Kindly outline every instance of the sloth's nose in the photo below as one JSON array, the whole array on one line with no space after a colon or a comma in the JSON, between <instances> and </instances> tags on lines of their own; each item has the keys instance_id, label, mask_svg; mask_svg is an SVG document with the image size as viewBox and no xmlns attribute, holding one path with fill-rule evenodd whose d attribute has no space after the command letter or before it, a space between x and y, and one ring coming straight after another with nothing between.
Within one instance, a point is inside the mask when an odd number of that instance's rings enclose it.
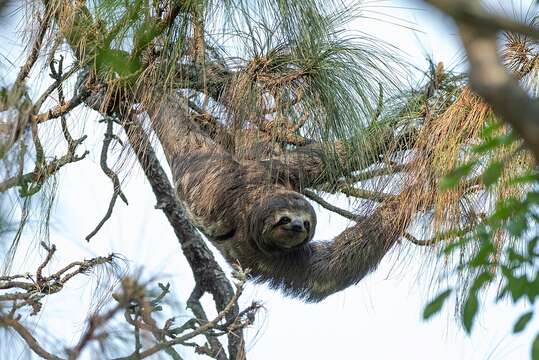
<instances>
[{"instance_id":1,"label":"sloth's nose","mask_svg":"<svg viewBox=\"0 0 539 360\"><path fill-rule=\"evenodd\" d=\"M296 219L291 222L291 230L297 232L302 232L306 229L304 229L303 221L298 219Z\"/></svg>"}]
</instances>

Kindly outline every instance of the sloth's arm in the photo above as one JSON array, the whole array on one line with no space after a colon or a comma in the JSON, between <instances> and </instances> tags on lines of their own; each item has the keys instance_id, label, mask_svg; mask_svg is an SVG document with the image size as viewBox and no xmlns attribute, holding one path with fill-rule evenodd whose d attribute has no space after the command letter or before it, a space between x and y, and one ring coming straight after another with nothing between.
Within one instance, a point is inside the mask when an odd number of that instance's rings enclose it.
<instances>
[{"instance_id":1,"label":"sloth's arm","mask_svg":"<svg viewBox=\"0 0 539 360\"><path fill-rule=\"evenodd\" d=\"M378 161L393 140L393 131L387 127L366 128L364 132L346 140L333 143L314 143L296 148L279 157L275 157L261 162L271 173L273 178L290 181L296 190L301 192L303 188L315 187L328 181L330 174L333 179L367 167Z\"/></svg>"},{"instance_id":2,"label":"sloth's arm","mask_svg":"<svg viewBox=\"0 0 539 360\"><path fill-rule=\"evenodd\" d=\"M171 95L169 99L165 100L148 111L152 127L164 149L165 154L169 163L172 164L173 158L192 153L214 155L221 155L228 154L223 147L206 135L197 124L192 121L192 115L190 110L187 105L186 101L183 97Z\"/></svg>"},{"instance_id":3,"label":"sloth's arm","mask_svg":"<svg viewBox=\"0 0 539 360\"><path fill-rule=\"evenodd\" d=\"M298 257L290 256L282 258L274 264L272 271L265 276L261 276L259 280L268 282L272 287L281 289L287 294L298 297L310 302L317 302L330 295L357 283L366 275L376 268L384 256L397 241L404 225L396 214L397 208L396 204L385 204L376 210L373 215L361 220L354 226L347 229L330 242L313 242L303 256Z\"/></svg>"},{"instance_id":4,"label":"sloth's arm","mask_svg":"<svg viewBox=\"0 0 539 360\"><path fill-rule=\"evenodd\" d=\"M232 200L238 197L236 193L242 191L235 185L237 181L239 163L222 147L204 134L197 124L192 121L190 112L182 98L176 97L153 111L148 111L152 127L162 146L171 170L175 188L178 196L184 206L190 221L194 225L206 235L212 237L220 237L231 233L235 229L237 220L226 210Z\"/></svg>"}]
</instances>

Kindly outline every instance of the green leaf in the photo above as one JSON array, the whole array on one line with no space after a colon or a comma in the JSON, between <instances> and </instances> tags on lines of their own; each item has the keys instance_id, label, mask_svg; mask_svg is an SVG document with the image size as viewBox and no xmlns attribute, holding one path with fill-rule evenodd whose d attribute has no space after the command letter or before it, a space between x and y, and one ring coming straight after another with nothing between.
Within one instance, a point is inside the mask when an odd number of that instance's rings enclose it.
<instances>
[{"instance_id":1,"label":"green leaf","mask_svg":"<svg viewBox=\"0 0 539 360\"><path fill-rule=\"evenodd\" d=\"M134 37L134 52L140 51L140 49L144 48L157 36L163 31L160 30L158 25L153 18L142 23L142 24L136 31Z\"/></svg>"},{"instance_id":2,"label":"green leaf","mask_svg":"<svg viewBox=\"0 0 539 360\"><path fill-rule=\"evenodd\" d=\"M463 323L466 331L469 335L472 329L475 317L477 313L478 307L478 298L477 293L471 291L466 301L463 310Z\"/></svg>"},{"instance_id":3,"label":"green leaf","mask_svg":"<svg viewBox=\"0 0 539 360\"><path fill-rule=\"evenodd\" d=\"M426 320L430 318L434 315L440 311L444 303L448 298L452 291L452 289L448 289L440 294L425 307L423 314L423 319Z\"/></svg>"},{"instance_id":4,"label":"green leaf","mask_svg":"<svg viewBox=\"0 0 539 360\"><path fill-rule=\"evenodd\" d=\"M490 264L491 255L495 253L496 249L494 245L489 241L485 241L487 242L483 242L478 251L471 261L469 262L469 266L473 267L477 267L484 266Z\"/></svg>"},{"instance_id":5,"label":"green leaf","mask_svg":"<svg viewBox=\"0 0 539 360\"><path fill-rule=\"evenodd\" d=\"M497 182L500 177L502 173L504 168L502 163L500 162L495 162L491 164L490 164L484 172L483 171L482 177L482 181L487 187L491 186Z\"/></svg>"},{"instance_id":6,"label":"green leaf","mask_svg":"<svg viewBox=\"0 0 539 360\"><path fill-rule=\"evenodd\" d=\"M474 161L467 164L461 166L454 169L450 172L441 180L440 185L441 190L447 190L456 187L463 178L470 174L470 172L475 168L476 162Z\"/></svg>"},{"instance_id":7,"label":"green leaf","mask_svg":"<svg viewBox=\"0 0 539 360\"><path fill-rule=\"evenodd\" d=\"M539 204L539 192L529 192L527 195L526 201L531 204Z\"/></svg>"},{"instance_id":8,"label":"green leaf","mask_svg":"<svg viewBox=\"0 0 539 360\"><path fill-rule=\"evenodd\" d=\"M483 287L494 279L494 275L492 273L488 272L483 272L475 279L471 287L471 292L476 292L476 293L483 288Z\"/></svg>"},{"instance_id":9,"label":"green leaf","mask_svg":"<svg viewBox=\"0 0 539 360\"><path fill-rule=\"evenodd\" d=\"M527 262L527 258L513 249L511 248L507 250L507 257L509 261L511 266L519 266L524 263Z\"/></svg>"},{"instance_id":10,"label":"green leaf","mask_svg":"<svg viewBox=\"0 0 539 360\"><path fill-rule=\"evenodd\" d=\"M497 203L495 212L490 218L489 222L494 223L505 220L513 216L517 212L524 209L526 207L522 202L515 198L511 197Z\"/></svg>"},{"instance_id":11,"label":"green leaf","mask_svg":"<svg viewBox=\"0 0 539 360\"><path fill-rule=\"evenodd\" d=\"M527 295L530 302L530 303L534 303L536 298L539 294L539 270L535 271L535 275L534 279L530 282L530 286L527 290Z\"/></svg>"},{"instance_id":12,"label":"green leaf","mask_svg":"<svg viewBox=\"0 0 539 360\"><path fill-rule=\"evenodd\" d=\"M513 134L509 133L510 134L505 134L486 140L482 143L476 146L472 149L475 153L480 154L484 154L494 150L505 145L509 145L514 142L515 138Z\"/></svg>"},{"instance_id":13,"label":"green leaf","mask_svg":"<svg viewBox=\"0 0 539 360\"><path fill-rule=\"evenodd\" d=\"M481 138L485 139L492 138L496 133L497 132L503 128L503 123L499 121L495 121L489 120L485 125L481 131L481 135L480 133Z\"/></svg>"},{"instance_id":14,"label":"green leaf","mask_svg":"<svg viewBox=\"0 0 539 360\"><path fill-rule=\"evenodd\" d=\"M131 59L127 52L119 50L104 48L106 49L101 49L96 58L96 66L99 72L103 74L126 76L136 73L141 67L140 61Z\"/></svg>"},{"instance_id":15,"label":"green leaf","mask_svg":"<svg viewBox=\"0 0 539 360\"><path fill-rule=\"evenodd\" d=\"M454 251L463 247L469 242L471 241L471 237L462 237L457 240L452 241L447 244L444 248L443 250L443 254L448 255L452 253ZM442 237L446 234L441 234Z\"/></svg>"},{"instance_id":16,"label":"green leaf","mask_svg":"<svg viewBox=\"0 0 539 360\"><path fill-rule=\"evenodd\" d=\"M532 355L532 360L539 360L539 333L535 338L532 345L532 350L531 357Z\"/></svg>"},{"instance_id":17,"label":"green leaf","mask_svg":"<svg viewBox=\"0 0 539 360\"><path fill-rule=\"evenodd\" d=\"M539 241L539 236L536 236L530 240L527 245L527 253L530 258L533 257L537 256L539 255L537 251L537 245Z\"/></svg>"},{"instance_id":18,"label":"green leaf","mask_svg":"<svg viewBox=\"0 0 539 360\"><path fill-rule=\"evenodd\" d=\"M528 227L528 221L525 215L526 214L518 214L520 215L514 217L510 220L508 225L508 229L511 234L516 237L520 237L526 231Z\"/></svg>"},{"instance_id":19,"label":"green leaf","mask_svg":"<svg viewBox=\"0 0 539 360\"><path fill-rule=\"evenodd\" d=\"M535 172L532 172L513 178L510 179L507 184L510 186L526 184L537 182L539 178L538 174Z\"/></svg>"},{"instance_id":20,"label":"green leaf","mask_svg":"<svg viewBox=\"0 0 539 360\"><path fill-rule=\"evenodd\" d=\"M527 294L528 288L530 284L526 276L524 275L516 277L514 275L510 276L506 276L508 289L512 296L513 302L516 302L525 295Z\"/></svg>"},{"instance_id":21,"label":"green leaf","mask_svg":"<svg viewBox=\"0 0 539 360\"><path fill-rule=\"evenodd\" d=\"M513 329L513 333L518 333L524 330L527 325L532 318L535 312L531 311L524 314L519 318L515 324Z\"/></svg>"},{"instance_id":22,"label":"green leaf","mask_svg":"<svg viewBox=\"0 0 539 360\"><path fill-rule=\"evenodd\" d=\"M476 277L472 285L463 309L463 315L462 313L464 327L468 334L470 333L473 326L474 320L478 310L479 305L478 294L481 289L487 284L492 281L494 277L492 273L485 271Z\"/></svg>"}]
</instances>

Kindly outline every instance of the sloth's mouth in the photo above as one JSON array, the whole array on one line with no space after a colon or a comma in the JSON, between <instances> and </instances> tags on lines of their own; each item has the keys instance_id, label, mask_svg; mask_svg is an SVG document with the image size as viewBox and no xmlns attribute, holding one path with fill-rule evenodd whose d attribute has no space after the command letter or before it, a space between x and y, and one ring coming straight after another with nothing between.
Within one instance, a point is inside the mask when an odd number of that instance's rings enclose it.
<instances>
[{"instance_id":1,"label":"sloth's mouth","mask_svg":"<svg viewBox=\"0 0 539 360\"><path fill-rule=\"evenodd\" d=\"M284 228L285 231L286 229L286 231L298 234L299 233L303 233L307 231L305 229L289 228Z\"/></svg>"},{"instance_id":2,"label":"sloth's mouth","mask_svg":"<svg viewBox=\"0 0 539 360\"><path fill-rule=\"evenodd\" d=\"M305 230L288 229L284 229L287 231L286 234L282 240L282 246L286 248L291 249L298 247L304 244L307 239L306 232Z\"/></svg>"}]
</instances>

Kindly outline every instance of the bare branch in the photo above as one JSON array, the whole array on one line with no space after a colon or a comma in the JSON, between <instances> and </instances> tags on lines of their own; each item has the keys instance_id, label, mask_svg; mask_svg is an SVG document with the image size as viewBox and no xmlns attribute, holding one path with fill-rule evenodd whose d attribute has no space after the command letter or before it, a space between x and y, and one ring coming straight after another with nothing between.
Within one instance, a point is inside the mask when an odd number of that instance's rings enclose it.
<instances>
[{"instance_id":1,"label":"bare branch","mask_svg":"<svg viewBox=\"0 0 539 360\"><path fill-rule=\"evenodd\" d=\"M89 96L89 92L84 90L85 91L81 91L70 100L63 104L54 107L43 113L31 116L31 120L37 123L41 123L53 119L60 117L68 113L79 105Z\"/></svg>"},{"instance_id":2,"label":"bare branch","mask_svg":"<svg viewBox=\"0 0 539 360\"><path fill-rule=\"evenodd\" d=\"M36 272L36 279L38 283L38 284L43 282L44 280L43 275L42 277L42 272L45 267L50 261L52 257L56 251L56 247L54 244L49 247L43 242L41 242L41 246L45 248L47 251L47 255L44 261L43 262L38 268Z\"/></svg>"},{"instance_id":3,"label":"bare branch","mask_svg":"<svg viewBox=\"0 0 539 360\"><path fill-rule=\"evenodd\" d=\"M86 238L87 242L97 233L105 223L111 216L118 196L123 200L126 205L128 205L127 199L121 189L119 178L115 172L107 166L107 161L108 153L111 142L115 137L113 133L113 121L108 118L104 120L107 122L107 129L105 133L101 154L100 163L103 172L111 179L113 186L113 194L108 207L106 214L96 227Z\"/></svg>"},{"instance_id":4,"label":"bare branch","mask_svg":"<svg viewBox=\"0 0 539 360\"><path fill-rule=\"evenodd\" d=\"M398 195L387 194L382 192L360 189L356 188L352 186L339 187L339 191L346 195L373 201L376 202L382 202L390 200L394 200L398 199Z\"/></svg>"},{"instance_id":5,"label":"bare branch","mask_svg":"<svg viewBox=\"0 0 539 360\"><path fill-rule=\"evenodd\" d=\"M21 68L16 78L14 88L20 88L25 80L28 76L37 59L42 46L44 37L49 26L49 23L51 19L51 13L46 10L44 16L42 20L37 34L33 44L29 55L25 63Z\"/></svg>"},{"instance_id":6,"label":"bare branch","mask_svg":"<svg viewBox=\"0 0 539 360\"><path fill-rule=\"evenodd\" d=\"M403 236L405 239L409 241L415 245L424 247L431 246L432 246L441 242L446 239L441 238L427 239L418 239L412 235L408 233L404 233Z\"/></svg>"},{"instance_id":7,"label":"bare branch","mask_svg":"<svg viewBox=\"0 0 539 360\"><path fill-rule=\"evenodd\" d=\"M31 184L29 183L41 184L49 177L55 174L59 169L68 164L82 160L90 152L85 151L82 155L78 156L73 152L70 151L69 153L61 157L50 162L43 167L21 176L15 176L0 183L0 192L3 192L15 186L22 184ZM83 142L86 138L85 136L75 141L79 144Z\"/></svg>"},{"instance_id":8,"label":"bare branch","mask_svg":"<svg viewBox=\"0 0 539 360\"><path fill-rule=\"evenodd\" d=\"M94 314L89 318L87 327L85 332L81 336L78 343L72 349L67 351L69 360L73 360L77 359L80 355L82 351L90 342L99 337L97 333L96 335L98 329L105 324L110 320L119 312L122 307L128 304L119 304L102 315Z\"/></svg>"},{"instance_id":9,"label":"bare branch","mask_svg":"<svg viewBox=\"0 0 539 360\"><path fill-rule=\"evenodd\" d=\"M99 265L113 263L115 256L110 254L108 257L99 257L70 264L59 271L48 276L43 275L44 268L48 265L56 250L55 246L48 246L42 241L41 246L47 251L47 255L38 267L35 274L35 278L30 274L4 276L0 278L0 290L19 290L14 292L4 294L0 294L0 302L11 302L11 309L7 315L0 310L0 325L11 327L19 334L26 343L30 349L43 358L48 359L60 359L60 358L46 351L37 341L27 329L20 321L20 316L17 315L17 311L23 307L28 306L34 309L31 315L36 315L41 309L41 300L44 296L56 293L62 290L65 284L76 275L83 274ZM66 271L78 267L70 273ZM8 307L1 304L3 309Z\"/></svg>"},{"instance_id":10,"label":"bare branch","mask_svg":"<svg viewBox=\"0 0 539 360\"><path fill-rule=\"evenodd\" d=\"M56 251L55 244L49 247L42 241L41 246L47 251L47 255L38 267L36 271L35 278L30 274L6 276L0 278L0 290L7 290L20 289L25 291L25 293L16 293L0 295L0 301L23 300L28 301L23 306L30 305L35 308L37 300L40 296L56 293L61 290L67 282L77 275L86 273L90 270L100 265L112 263L115 258L114 254L104 257L97 257L92 259L81 261L71 263L58 271L48 276L43 276L43 271L50 261ZM67 273L70 269L74 269L71 273Z\"/></svg>"},{"instance_id":11,"label":"bare branch","mask_svg":"<svg viewBox=\"0 0 539 360\"><path fill-rule=\"evenodd\" d=\"M200 299L204 293L200 288L200 286L196 285L191 294L187 302L187 306L191 309L195 317L200 324L204 324L208 322L207 316L200 302ZM220 342L215 336L211 336L209 333L205 333L206 339L210 347L209 350L209 355L218 360L227 360L226 354L224 350L223 346Z\"/></svg>"},{"instance_id":12,"label":"bare branch","mask_svg":"<svg viewBox=\"0 0 539 360\"><path fill-rule=\"evenodd\" d=\"M57 89L62 86L63 82L73 75L80 69L80 65L76 64L71 67L69 71L62 75L58 78L54 73L52 73L53 77L56 81L47 88L34 104L34 112L38 112L41 107L47 98ZM51 62L51 70L54 68ZM64 103L64 100L60 100L60 103ZM61 75L61 70L60 73Z\"/></svg>"},{"instance_id":13,"label":"bare branch","mask_svg":"<svg viewBox=\"0 0 539 360\"><path fill-rule=\"evenodd\" d=\"M326 201L320 196L311 190L305 189L302 193L307 197L312 200L316 202L326 209L331 211L351 220L356 221L362 217L358 215L338 207L333 205Z\"/></svg>"},{"instance_id":14,"label":"bare branch","mask_svg":"<svg viewBox=\"0 0 539 360\"><path fill-rule=\"evenodd\" d=\"M6 316L0 316L0 324L10 327L16 331L26 343L33 352L37 355L45 359L50 360L62 360L62 358L56 356L50 353L43 348L33 336L17 319Z\"/></svg>"},{"instance_id":15,"label":"bare branch","mask_svg":"<svg viewBox=\"0 0 539 360\"><path fill-rule=\"evenodd\" d=\"M472 24L475 29L483 29L492 33L500 30L504 30L523 34L539 40L539 29L517 21L504 17L489 13L484 9L478 1L460 0L424 0L442 11L451 16L458 22Z\"/></svg>"},{"instance_id":16,"label":"bare branch","mask_svg":"<svg viewBox=\"0 0 539 360\"><path fill-rule=\"evenodd\" d=\"M230 314L234 312L237 307L237 302L243 291L243 286L247 278L247 274L244 273L240 273L240 280L236 285L236 290L233 296L228 303L217 315L214 319L206 322L187 334L177 337L167 341L164 341L138 354L140 360L155 354L165 348L180 344L187 345L186 342L191 339L199 335L204 334L214 329L219 327L219 322L225 318L229 317ZM126 360L132 357L121 357L114 360ZM234 315L232 324L237 321L238 317ZM249 325L249 322L245 323ZM231 359L235 359L232 356ZM256 307L254 311L256 311Z\"/></svg>"}]
</instances>

